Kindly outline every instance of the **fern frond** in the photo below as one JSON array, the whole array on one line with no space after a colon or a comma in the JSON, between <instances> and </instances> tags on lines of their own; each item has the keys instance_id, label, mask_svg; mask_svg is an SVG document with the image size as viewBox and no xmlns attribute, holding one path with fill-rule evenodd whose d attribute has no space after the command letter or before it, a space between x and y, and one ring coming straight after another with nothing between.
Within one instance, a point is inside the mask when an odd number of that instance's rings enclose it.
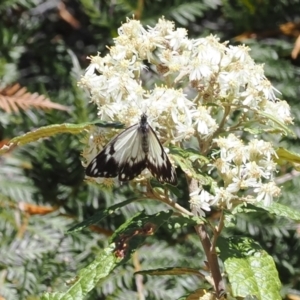
<instances>
[{"instance_id":1,"label":"fern frond","mask_svg":"<svg viewBox=\"0 0 300 300\"><path fill-rule=\"evenodd\" d=\"M193 22L197 19L195 18L203 15L208 8L209 7L207 7L201 3L196 1L197 2L193 2L183 3L181 5L175 6L171 9L169 13L172 18L178 22L183 25L188 26L189 22Z\"/></svg>"},{"instance_id":2,"label":"fern frond","mask_svg":"<svg viewBox=\"0 0 300 300\"><path fill-rule=\"evenodd\" d=\"M49 99L42 95L35 93L32 94L28 92L26 88L22 87L18 84L13 84L15 85L10 86L0 89L0 108L8 113L16 112L14 113L19 112L20 109L23 110L29 109L31 107L42 109L54 109L67 111L70 109L67 107L53 102Z\"/></svg>"},{"instance_id":3,"label":"fern frond","mask_svg":"<svg viewBox=\"0 0 300 300\"><path fill-rule=\"evenodd\" d=\"M0 189L0 193L6 197L10 198L12 203L21 202L25 202L29 203L32 202L33 195L36 191L32 181L23 173L22 166L24 166L24 161L19 160L15 158L7 156L3 156L0 161L0 183L1 181Z\"/></svg>"}]
</instances>

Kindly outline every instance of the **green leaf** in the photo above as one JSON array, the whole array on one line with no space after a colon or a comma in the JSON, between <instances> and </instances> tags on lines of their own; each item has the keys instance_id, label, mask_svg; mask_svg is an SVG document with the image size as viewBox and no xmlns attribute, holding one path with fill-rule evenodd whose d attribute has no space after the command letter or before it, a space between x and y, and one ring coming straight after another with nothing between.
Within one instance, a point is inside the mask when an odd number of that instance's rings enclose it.
<instances>
[{"instance_id":1,"label":"green leaf","mask_svg":"<svg viewBox=\"0 0 300 300\"><path fill-rule=\"evenodd\" d=\"M262 111L257 111L258 114L262 116L267 118L268 119L273 121L274 126L274 130L278 130L282 133L287 136L289 135L293 137L296 137L295 133L287 126L284 123L277 119L275 115L273 115L266 113Z\"/></svg>"},{"instance_id":2,"label":"green leaf","mask_svg":"<svg viewBox=\"0 0 300 300\"><path fill-rule=\"evenodd\" d=\"M99 281L105 278L118 266L126 262L137 249L145 240L148 235L153 235L161 225L170 218L174 211L170 210L166 212L160 212L153 215L148 215L143 212L139 212L119 227L112 236L110 246L102 251L91 264L79 271L79 275L72 280L72 286L64 293L55 293L51 294L47 293L40 299L45 300L64 300L83 299L94 287L99 285Z\"/></svg>"},{"instance_id":3,"label":"green leaf","mask_svg":"<svg viewBox=\"0 0 300 300\"><path fill-rule=\"evenodd\" d=\"M165 212L162 211L158 213L152 215L148 215L143 211L138 213L123 224L116 230L110 239L110 241L115 243L116 247L115 252L117 256L124 258L122 262L127 261L130 257L136 250L144 241L148 235L153 235L159 227L169 219L174 211L170 210Z\"/></svg>"},{"instance_id":4,"label":"green leaf","mask_svg":"<svg viewBox=\"0 0 300 300\"><path fill-rule=\"evenodd\" d=\"M206 222L204 218L199 217L195 216L190 216L182 214L182 215L171 217L167 222L167 226L170 231L174 232L176 229L189 226L194 226L205 223Z\"/></svg>"},{"instance_id":5,"label":"green leaf","mask_svg":"<svg viewBox=\"0 0 300 300\"><path fill-rule=\"evenodd\" d=\"M200 154L199 151L192 149L183 149L178 147L172 146L170 148L170 152L176 162L187 176L191 178L194 178L198 180L203 184L201 185L210 185L212 184L212 180L209 176L205 176L201 174L200 173L200 167L204 164L206 164L209 162L208 159ZM197 170L194 166L198 164L199 168Z\"/></svg>"},{"instance_id":6,"label":"green leaf","mask_svg":"<svg viewBox=\"0 0 300 300\"><path fill-rule=\"evenodd\" d=\"M170 210L165 212L162 211L153 215L148 215L143 211L138 213L123 224L115 231L111 238L111 241L116 241L120 235L131 235L133 231L136 235L140 235L134 231L138 230L140 233L140 229L142 229L141 235L147 234L148 235L153 233L160 226L167 221L172 216L173 212L174 211Z\"/></svg>"},{"instance_id":7,"label":"green leaf","mask_svg":"<svg viewBox=\"0 0 300 300\"><path fill-rule=\"evenodd\" d=\"M255 135L259 135L265 132L264 131L261 127L253 127L253 124L252 122L251 125L252 127L245 127L243 130L250 133L250 134Z\"/></svg>"},{"instance_id":8,"label":"green leaf","mask_svg":"<svg viewBox=\"0 0 300 300\"><path fill-rule=\"evenodd\" d=\"M281 147L276 150L276 155L277 153L278 158L276 158L277 163L282 164L286 163L287 162L298 164L300 164L300 154L293 152L290 151L282 147Z\"/></svg>"},{"instance_id":9,"label":"green leaf","mask_svg":"<svg viewBox=\"0 0 300 300\"><path fill-rule=\"evenodd\" d=\"M145 274L153 276L154 275L195 275L202 278L205 278L205 276L196 269L188 268L175 267L172 267L168 268L162 268L150 270L144 270L136 272L135 271L135 275L137 274L141 274L145 275Z\"/></svg>"},{"instance_id":10,"label":"green leaf","mask_svg":"<svg viewBox=\"0 0 300 300\"><path fill-rule=\"evenodd\" d=\"M64 293L47 293L42 296L40 300L65 300L82 299L98 284L100 280L106 278L119 263L120 259L116 257L114 253L115 246L114 244L109 247L103 250L89 266L80 270L79 275L72 280L72 286Z\"/></svg>"},{"instance_id":11,"label":"green leaf","mask_svg":"<svg viewBox=\"0 0 300 300\"><path fill-rule=\"evenodd\" d=\"M269 206L264 206L263 203L258 203L257 206L269 212L270 213L280 217L285 217L292 220L296 221L300 221L300 212L291 207L275 202L274 202Z\"/></svg>"},{"instance_id":12,"label":"green leaf","mask_svg":"<svg viewBox=\"0 0 300 300\"><path fill-rule=\"evenodd\" d=\"M220 250L220 258L223 260L225 268L231 287L233 296L238 297L245 297L248 295L255 295L259 299L263 300L268 299L276 300L282 299L280 293L281 284L278 275L273 259L254 241L252 239L248 238L233 237L225 239L220 237L218 240L218 246Z\"/></svg>"},{"instance_id":13,"label":"green leaf","mask_svg":"<svg viewBox=\"0 0 300 300\"><path fill-rule=\"evenodd\" d=\"M177 299L180 300L198 300L202 299L217 300L217 299L214 293L203 288L200 288L183 296ZM223 298L219 298L220 300L226 299L222 297ZM230 299L232 299L231 297Z\"/></svg>"},{"instance_id":14,"label":"green leaf","mask_svg":"<svg viewBox=\"0 0 300 300\"><path fill-rule=\"evenodd\" d=\"M83 230L85 228L93 224L96 224L101 221L101 220L114 213L122 207L138 199L136 197L124 201L109 207L102 211L100 211L91 217L78 224L77 224L69 229L67 232L68 233L72 233Z\"/></svg>"},{"instance_id":15,"label":"green leaf","mask_svg":"<svg viewBox=\"0 0 300 300\"><path fill-rule=\"evenodd\" d=\"M70 124L66 123L62 124L57 124L41 127L37 129L20 136L14 138L10 140L8 145L3 146L0 150L0 154L4 153L8 151L12 148L16 146L24 145L38 140L42 138L49 137L57 134L66 133L76 134L80 133L85 129L92 125L96 125L102 127L122 128L123 126L122 124L117 122L115 123L108 123L103 121L97 120L98 121L89 122L78 124Z\"/></svg>"},{"instance_id":16,"label":"green leaf","mask_svg":"<svg viewBox=\"0 0 300 300\"><path fill-rule=\"evenodd\" d=\"M261 202L254 205L249 204L246 206L243 204L236 206L232 212L233 214L242 213L250 213L254 212L255 213L259 212L262 213L267 211L269 213L278 217L285 217L291 220L298 221L300 221L300 212L296 210L292 206L292 208L280 203L274 202L269 206L266 206Z\"/></svg>"}]
</instances>

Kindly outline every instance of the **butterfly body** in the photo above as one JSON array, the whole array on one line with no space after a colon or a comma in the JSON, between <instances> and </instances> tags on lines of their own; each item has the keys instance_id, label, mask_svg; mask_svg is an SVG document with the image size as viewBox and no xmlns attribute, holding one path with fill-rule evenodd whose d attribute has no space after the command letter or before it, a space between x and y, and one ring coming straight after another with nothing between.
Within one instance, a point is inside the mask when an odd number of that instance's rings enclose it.
<instances>
[{"instance_id":1,"label":"butterfly body","mask_svg":"<svg viewBox=\"0 0 300 300\"><path fill-rule=\"evenodd\" d=\"M168 158L153 129L148 123L146 114L142 114L140 122L126 129L109 142L99 154L91 161L86 170L86 175L93 177L117 177L121 181L128 181L141 174L141 173L147 167L155 178L161 182L166 182L175 185L177 184L177 178L175 170Z\"/></svg>"},{"instance_id":2,"label":"butterfly body","mask_svg":"<svg viewBox=\"0 0 300 300\"><path fill-rule=\"evenodd\" d=\"M142 138L142 148L145 154L148 154L149 150L149 139L148 135L149 131L149 126L147 120L147 118L145 114L143 114L141 118L140 125L139 129L137 130L140 130L142 135L141 140Z\"/></svg>"}]
</instances>

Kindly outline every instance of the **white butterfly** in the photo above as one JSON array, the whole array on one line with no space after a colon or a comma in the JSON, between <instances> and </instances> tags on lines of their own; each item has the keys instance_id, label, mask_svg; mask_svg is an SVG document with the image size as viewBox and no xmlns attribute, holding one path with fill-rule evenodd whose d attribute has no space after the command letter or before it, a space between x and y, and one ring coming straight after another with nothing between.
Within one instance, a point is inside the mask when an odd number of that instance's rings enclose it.
<instances>
[{"instance_id":1,"label":"white butterfly","mask_svg":"<svg viewBox=\"0 0 300 300\"><path fill-rule=\"evenodd\" d=\"M177 185L177 179L176 172L154 131L147 121L147 114L142 114L140 122L126 129L109 142L105 147L90 163L86 169L86 175L92 177L114 177L118 176L119 181L128 181L139 175L146 168L148 168L152 174L158 181L168 183L173 185Z\"/></svg>"}]
</instances>

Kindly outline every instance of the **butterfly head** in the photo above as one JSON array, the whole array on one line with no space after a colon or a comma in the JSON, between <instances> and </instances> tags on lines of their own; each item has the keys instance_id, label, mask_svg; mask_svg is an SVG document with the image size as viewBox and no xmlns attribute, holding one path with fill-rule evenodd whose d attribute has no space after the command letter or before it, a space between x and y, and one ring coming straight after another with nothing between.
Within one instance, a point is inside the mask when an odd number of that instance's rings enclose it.
<instances>
[{"instance_id":1,"label":"butterfly head","mask_svg":"<svg viewBox=\"0 0 300 300\"><path fill-rule=\"evenodd\" d=\"M147 118L148 118L146 114L147 113L143 113L141 116L140 123L142 125L144 125L148 123Z\"/></svg>"},{"instance_id":2,"label":"butterfly head","mask_svg":"<svg viewBox=\"0 0 300 300\"><path fill-rule=\"evenodd\" d=\"M144 134L144 139L148 140L148 138L149 137L145 136L146 133L147 135L147 133L149 129L148 129L149 127L147 119L147 116L144 112L141 116L140 123L140 129L143 134Z\"/></svg>"}]
</instances>

